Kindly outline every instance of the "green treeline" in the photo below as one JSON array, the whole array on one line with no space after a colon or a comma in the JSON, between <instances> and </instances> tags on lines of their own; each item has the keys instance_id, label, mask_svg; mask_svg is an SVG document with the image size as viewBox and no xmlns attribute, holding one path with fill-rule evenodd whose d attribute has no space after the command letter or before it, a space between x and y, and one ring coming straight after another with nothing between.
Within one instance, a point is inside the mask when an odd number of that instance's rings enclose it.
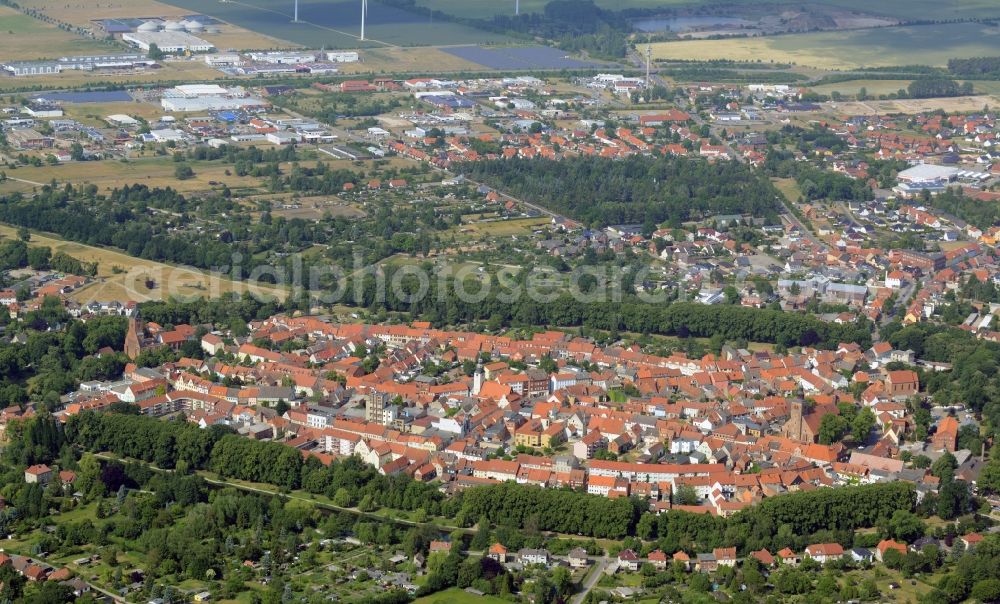
<instances>
[{"instance_id":1,"label":"green treeline","mask_svg":"<svg viewBox=\"0 0 1000 604\"><path fill-rule=\"evenodd\" d=\"M583 535L598 538L621 539L634 533L635 523L639 513L637 501L627 498L610 499L568 490L561 490L527 487L511 482L497 485L471 488L464 492L462 510L467 518L475 519L484 517L492 523L516 527L535 526L540 530Z\"/></svg>"},{"instance_id":2,"label":"green treeline","mask_svg":"<svg viewBox=\"0 0 1000 604\"><path fill-rule=\"evenodd\" d=\"M949 189L936 196L926 195L922 197L922 202L937 210L950 214L983 230L986 230L1000 222L1000 204L992 203L985 203L965 195L962 187L950 187Z\"/></svg>"},{"instance_id":3,"label":"green treeline","mask_svg":"<svg viewBox=\"0 0 1000 604\"><path fill-rule=\"evenodd\" d=\"M97 263L84 263L61 251L52 254L51 248L45 246L29 247L23 240L6 240L0 243L0 271L5 271L22 268L30 267L36 270L51 270L63 273L84 276L92 276L96 274L97 268Z\"/></svg>"},{"instance_id":4,"label":"green treeline","mask_svg":"<svg viewBox=\"0 0 1000 604\"><path fill-rule=\"evenodd\" d=\"M436 280L431 280L427 294L410 301L405 299L407 291L417 291L417 285L410 286L411 275L400 279L404 292L396 292L389 287L383 302L378 299L375 278L369 277L347 288L349 297L355 305L367 308L383 306L388 310L409 312L439 325L447 325L486 320L502 325L548 325L564 327L582 326L607 331L678 336L682 338L722 336L726 339L773 343L784 347L805 346L833 348L842 342L856 342L867 348L872 343L870 323L862 318L855 324L826 323L811 315L730 305L708 305L686 302L652 304L632 295L624 295L621 301L606 299L591 302L566 294L555 296L551 301L537 302L523 290L501 288L493 282L486 296L468 298L464 301L457 295L455 283L446 283L442 292ZM471 286L463 289L473 295L477 290ZM394 278L391 274L386 282L392 283ZM508 293L513 300L503 300Z\"/></svg>"},{"instance_id":5,"label":"green treeline","mask_svg":"<svg viewBox=\"0 0 1000 604\"><path fill-rule=\"evenodd\" d=\"M679 512L656 515L645 513L639 499L610 499L567 489L547 489L510 483L472 488L458 496L446 500L434 485L418 482L405 475L385 476L355 457L335 461L326 467L313 457L305 460L295 448L239 437L223 426L203 430L190 423L162 421L134 414L84 412L69 419L64 432L65 442L93 452L108 451L117 455L182 470L210 469L224 476L325 495L344 506L358 505L362 510L383 506L403 510L423 509L429 514L455 518L459 526L485 521L491 524L582 535L587 537L619 539L637 535L646 540L657 540L670 550L737 546L741 551L776 546L776 535L834 535L845 543L857 528L871 527L892 516L896 510L912 510L916 501L912 485L898 482L836 489L823 489L771 498L727 518ZM46 460L63 447L63 436L35 428L23 437L24 461Z\"/></svg>"},{"instance_id":6,"label":"green treeline","mask_svg":"<svg viewBox=\"0 0 1000 604\"><path fill-rule=\"evenodd\" d=\"M216 426L203 430L193 423L164 421L127 413L107 413L85 412L71 417L65 428L66 442L92 452L110 452L116 455L155 464L163 468L176 468L188 471L211 470L223 476L254 482L262 482L289 489L303 489L314 494L323 494L345 507L357 505L363 508L381 506L404 510L424 509L429 515L455 516L460 499L445 500L433 485L415 481L407 475L383 476L373 467L354 457L335 461L326 467L316 458L305 459L297 449L277 443L257 441L237 436L228 428Z\"/></svg>"},{"instance_id":7,"label":"green treeline","mask_svg":"<svg viewBox=\"0 0 1000 604\"><path fill-rule=\"evenodd\" d=\"M750 171L749 167L735 161L710 162L683 157L660 157L632 156L624 160L590 157L572 157L554 160L516 158L500 161L484 161L459 164L454 170L494 187L508 191L513 195L594 226L629 223L658 224L666 222L678 227L684 221L720 214L748 214L777 222L777 192L768 180Z\"/></svg>"},{"instance_id":8,"label":"green treeline","mask_svg":"<svg viewBox=\"0 0 1000 604\"><path fill-rule=\"evenodd\" d=\"M952 74L958 77L965 77L975 79L1000 79L1000 57L977 57L973 58L953 58L948 61L948 71Z\"/></svg>"},{"instance_id":9,"label":"green treeline","mask_svg":"<svg viewBox=\"0 0 1000 604\"><path fill-rule=\"evenodd\" d=\"M907 92L911 98L925 98L948 97L967 95L971 95L975 91L971 82L958 83L954 80L948 78L930 77L931 78L917 79L910 83L907 88Z\"/></svg>"},{"instance_id":10,"label":"green treeline","mask_svg":"<svg viewBox=\"0 0 1000 604\"><path fill-rule=\"evenodd\" d=\"M769 498L728 518L706 514L672 511L657 515L642 512L642 504L635 500L605 498L574 491L545 489L511 483L469 489L464 493L462 511L468 518L483 518L500 525L535 526L538 530L580 534L588 537L620 539L633 535L657 542L662 551L704 551L723 546L736 546L741 553L768 547L773 552L784 547L804 547L798 543L815 535L818 540L840 541L850 545L855 529L872 527L889 518L898 510L913 510L916 501L913 485L895 482L837 489L821 489Z\"/></svg>"}]
</instances>

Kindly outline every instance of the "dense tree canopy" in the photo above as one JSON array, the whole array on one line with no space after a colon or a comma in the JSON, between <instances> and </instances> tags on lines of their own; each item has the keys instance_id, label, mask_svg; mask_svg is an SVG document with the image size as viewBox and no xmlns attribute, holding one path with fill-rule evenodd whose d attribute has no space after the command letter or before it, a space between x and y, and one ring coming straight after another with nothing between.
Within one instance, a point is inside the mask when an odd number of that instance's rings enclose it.
<instances>
[{"instance_id":1,"label":"dense tree canopy","mask_svg":"<svg viewBox=\"0 0 1000 604\"><path fill-rule=\"evenodd\" d=\"M520 197L591 225L599 226L628 223L661 223L667 221L678 226L683 221L719 214L749 214L776 222L777 192L767 179L755 174L745 165L735 161L710 162L682 157L651 157L635 155L623 160L589 157L570 157L559 160L523 159L472 162L455 166L454 170Z\"/></svg>"}]
</instances>

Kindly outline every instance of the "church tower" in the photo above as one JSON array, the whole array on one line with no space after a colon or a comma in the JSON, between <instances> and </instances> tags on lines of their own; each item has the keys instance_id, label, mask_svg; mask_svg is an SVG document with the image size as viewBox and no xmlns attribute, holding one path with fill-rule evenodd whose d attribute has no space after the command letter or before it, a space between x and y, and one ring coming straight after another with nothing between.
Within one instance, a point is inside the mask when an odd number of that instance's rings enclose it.
<instances>
[{"instance_id":1,"label":"church tower","mask_svg":"<svg viewBox=\"0 0 1000 604\"><path fill-rule=\"evenodd\" d=\"M474 374L474 378L472 391L473 397L479 394L481 390L483 383L483 369L481 364L477 364L476 370Z\"/></svg>"},{"instance_id":2,"label":"church tower","mask_svg":"<svg viewBox=\"0 0 1000 604\"><path fill-rule=\"evenodd\" d=\"M129 320L128 330L124 342L124 351L131 361L135 359L141 351L142 346L141 339L142 328L137 317L131 317Z\"/></svg>"}]
</instances>

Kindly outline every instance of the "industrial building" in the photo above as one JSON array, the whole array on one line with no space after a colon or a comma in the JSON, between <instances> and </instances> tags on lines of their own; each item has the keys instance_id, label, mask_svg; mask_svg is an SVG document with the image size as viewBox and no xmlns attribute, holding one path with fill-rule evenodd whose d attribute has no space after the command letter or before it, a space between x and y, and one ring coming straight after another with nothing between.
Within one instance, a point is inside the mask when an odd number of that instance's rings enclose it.
<instances>
[{"instance_id":1,"label":"industrial building","mask_svg":"<svg viewBox=\"0 0 1000 604\"><path fill-rule=\"evenodd\" d=\"M203 33L214 34L220 32L220 23L217 19L202 15L191 15L183 17L178 21L161 18L135 18L101 19L93 22L110 35L123 34L133 32L145 32L165 30L170 31L187 31L191 33Z\"/></svg>"},{"instance_id":2,"label":"industrial building","mask_svg":"<svg viewBox=\"0 0 1000 604\"><path fill-rule=\"evenodd\" d=\"M347 63L358 62L360 58L358 51L328 51L325 58L329 61L339 63Z\"/></svg>"},{"instance_id":3,"label":"industrial building","mask_svg":"<svg viewBox=\"0 0 1000 604\"><path fill-rule=\"evenodd\" d=\"M19 61L2 64L3 69L15 76L24 76L56 74L69 70L78 70L87 71L109 69L127 69L156 64L144 55L136 54L117 54L111 55L77 56L62 57L56 60L24 61Z\"/></svg>"},{"instance_id":4,"label":"industrial building","mask_svg":"<svg viewBox=\"0 0 1000 604\"><path fill-rule=\"evenodd\" d=\"M897 176L898 185L892 190L902 196L911 197L919 194L925 190L932 194L941 193L957 177L959 172L958 168L929 164L919 164L906 170L899 172Z\"/></svg>"},{"instance_id":5,"label":"industrial building","mask_svg":"<svg viewBox=\"0 0 1000 604\"><path fill-rule=\"evenodd\" d=\"M271 52L252 52L248 54L254 62L286 65L291 64L293 65L307 63L313 63L317 61L317 57L314 53L302 52L279 52L275 51Z\"/></svg>"},{"instance_id":6,"label":"industrial building","mask_svg":"<svg viewBox=\"0 0 1000 604\"><path fill-rule=\"evenodd\" d=\"M183 31L140 31L133 33L127 33L122 35L123 40L145 51L149 51L151 45L155 44L162 52L169 53L198 52L209 52L215 48L211 43Z\"/></svg>"},{"instance_id":7,"label":"industrial building","mask_svg":"<svg viewBox=\"0 0 1000 604\"><path fill-rule=\"evenodd\" d=\"M239 54L231 53L229 54L217 54L207 55L204 57L206 65L213 67L229 67L240 66L244 64L243 58Z\"/></svg>"},{"instance_id":8,"label":"industrial building","mask_svg":"<svg viewBox=\"0 0 1000 604\"><path fill-rule=\"evenodd\" d=\"M245 110L250 111L269 108L270 104L259 98L248 96L243 88L228 89L213 84L183 85L164 91L161 101L162 108L169 112L220 111Z\"/></svg>"},{"instance_id":9,"label":"industrial building","mask_svg":"<svg viewBox=\"0 0 1000 604\"><path fill-rule=\"evenodd\" d=\"M12 130L6 133L9 144L18 149L32 149L51 148L55 139L41 134L33 129L27 128Z\"/></svg>"}]
</instances>

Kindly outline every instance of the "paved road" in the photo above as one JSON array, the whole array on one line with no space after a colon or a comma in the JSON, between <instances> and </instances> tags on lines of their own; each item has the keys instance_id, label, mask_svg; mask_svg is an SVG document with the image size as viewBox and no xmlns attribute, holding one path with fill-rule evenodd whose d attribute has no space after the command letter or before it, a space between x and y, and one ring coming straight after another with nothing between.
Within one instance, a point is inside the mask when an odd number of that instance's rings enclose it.
<instances>
[{"instance_id":1,"label":"paved road","mask_svg":"<svg viewBox=\"0 0 1000 604\"><path fill-rule=\"evenodd\" d=\"M603 556L598 558L596 563L584 580L580 590L571 600L571 604L582 604L585 598L590 591L596 584L604 574L604 570L608 561L608 556Z\"/></svg>"}]
</instances>

